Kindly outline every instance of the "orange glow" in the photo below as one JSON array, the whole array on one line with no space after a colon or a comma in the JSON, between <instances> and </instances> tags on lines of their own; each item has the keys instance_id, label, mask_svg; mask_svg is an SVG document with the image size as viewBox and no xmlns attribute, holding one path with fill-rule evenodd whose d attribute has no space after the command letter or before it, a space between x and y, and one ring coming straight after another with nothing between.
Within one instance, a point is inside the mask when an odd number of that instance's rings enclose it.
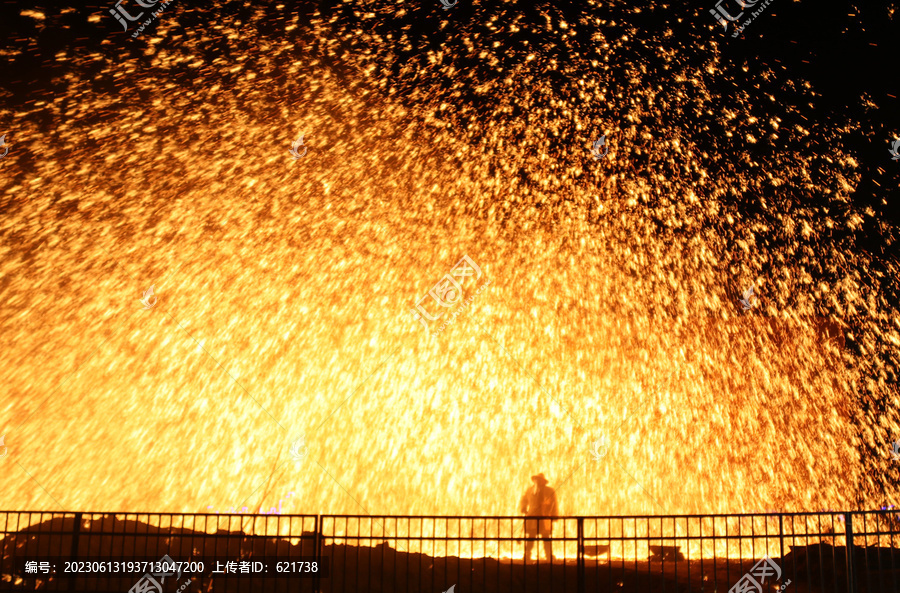
<instances>
[{"instance_id":1,"label":"orange glow","mask_svg":"<svg viewBox=\"0 0 900 593\"><path fill-rule=\"evenodd\" d=\"M278 493L295 492L283 513L512 515L532 473L543 472L557 491L562 515L707 514L774 508L797 511L879 507L888 495L860 457L867 448L883 452L880 468L890 464L888 443L900 436L896 414L862 410L861 397L889 399L888 369L877 355L883 344L900 345L896 313L870 281L873 255L824 240L829 227L862 228L867 212L828 212L791 201L789 188L826 176L844 201L857 183L856 162L841 153L828 162L792 152L759 164L750 156L705 151L719 140L654 125L657 116L715 107L705 82L719 75L715 61L695 70L671 56L671 89L647 83L640 101L583 76L579 93L560 97L541 77L547 65L535 47L515 70L490 81L467 81L435 52L424 78L444 73L454 86L441 96L385 83L373 62L358 62L347 80L285 38L245 41L241 25L224 16L206 34L181 30L174 10L145 33L148 65L108 61L101 72L116 92L98 90L89 75L71 76L65 93L14 112L0 106L1 120L16 122L9 154L0 165L3 308L0 312L0 415L7 453L0 502L5 509L182 512L277 505ZM439 337L429 337L409 310L465 254L478 263L491 283ZM214 27L232 36L240 60L215 65L196 60ZM772 134L801 136L813 133L756 110L752 144L768 144ZM748 104L734 104L720 115L734 142L749 138ZM863 354L821 337L825 308ZM734 207L734 194L759 194L759 215ZM461 126L476 110L461 98L484 92L478 126ZM603 161L591 158L591 143L605 133L610 151ZM283 24L326 34L326 18L300 24L296 16ZM760 306L743 312L737 299L753 284ZM603 459L591 458L591 444L602 437L610 444ZM288 451L301 436L309 452L297 462ZM288 150L301 133L306 154L295 160ZM769 243L772 220L783 230L784 245ZM157 303L145 310L139 299L153 285ZM344 31L375 43L375 32ZM42 115L53 121L53 134L41 127ZM731 176L717 174L734 158ZM80 56L84 68L100 57Z\"/></svg>"}]
</instances>

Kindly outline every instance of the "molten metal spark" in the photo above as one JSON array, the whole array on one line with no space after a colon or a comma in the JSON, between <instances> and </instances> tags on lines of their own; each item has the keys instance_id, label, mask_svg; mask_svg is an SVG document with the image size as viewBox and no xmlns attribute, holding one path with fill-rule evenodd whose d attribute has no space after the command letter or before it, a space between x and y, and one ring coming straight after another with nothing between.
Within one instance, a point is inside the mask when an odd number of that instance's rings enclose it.
<instances>
[{"instance_id":1,"label":"molten metal spark","mask_svg":"<svg viewBox=\"0 0 900 593\"><path fill-rule=\"evenodd\" d=\"M239 493L259 506L269 492L297 491L296 510L304 513L511 514L532 472L550 476L565 514L712 513L766 505L807 511L881 498L859 455L900 435L895 413L874 420L861 411L860 398L885 398L891 369L879 353L898 340L897 309L879 296L870 255L834 233L862 229L872 217L848 201L859 174L852 155L773 149L785 141L837 147L854 124L805 123L794 106L808 90L767 69L724 100L709 89L725 77L714 44L697 42L708 55L702 69L660 40L653 58L635 58L634 29L587 15L572 24L548 8L538 8L558 45L587 30L598 52L571 53L568 63L524 40L531 23L519 12L493 22L512 57L487 49L472 24L447 34L446 47L423 49L419 62L406 64L393 53L414 51L403 11L364 31L317 14L310 35L299 13L279 19L279 33L248 35L272 16L261 10L248 23L222 14L213 26L182 29L170 18L144 36L168 41L146 45L151 67L88 56L74 58L64 94L15 112L17 145L40 159L3 162L1 373L6 390L1 410L10 451L1 501L6 508L65 509L201 511L210 500L224 507ZM440 338L429 338L408 311L466 253L493 282ZM284 129L313 130L322 149L297 163L284 158ZM825 314L844 326L861 355L822 341L815 323ZM618 140L615 154L598 164L584 148L600 126ZM200 59L213 37L229 38L230 67ZM134 294L153 283L164 296L156 307L137 315ZM750 93L755 85L791 89L783 109ZM371 47L358 64L333 53L332 40ZM736 297L751 283L767 298L744 315ZM485 52L477 67L462 71L453 58L471 46ZM295 434L307 435L301 462L289 455ZM604 434L603 456L590 456L596 434ZM810 207L809 194L828 203ZM310 42L300 59L298 41Z\"/></svg>"}]
</instances>

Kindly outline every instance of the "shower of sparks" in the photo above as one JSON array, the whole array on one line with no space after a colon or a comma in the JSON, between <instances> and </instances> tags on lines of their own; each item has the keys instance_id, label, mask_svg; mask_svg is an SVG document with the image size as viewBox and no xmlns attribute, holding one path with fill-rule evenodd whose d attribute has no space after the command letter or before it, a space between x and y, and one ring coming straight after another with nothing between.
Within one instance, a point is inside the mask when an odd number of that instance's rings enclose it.
<instances>
[{"instance_id":1,"label":"shower of sparks","mask_svg":"<svg viewBox=\"0 0 900 593\"><path fill-rule=\"evenodd\" d=\"M0 503L14 509L77 510L203 512L207 509L264 505L280 492L294 491L291 510L299 513L512 515L531 474L543 471L557 490L566 515L713 513L768 507L791 510L878 507L886 494L865 470L861 451L880 450L900 434L896 411L863 411L862 401L885 401L897 364L884 353L900 346L896 308L878 291L872 255L857 248L853 237L873 223L872 212L850 204L859 163L835 147L858 123L807 120L800 106L814 100L815 90L770 69L738 79L720 63L715 24L704 22L684 40L585 13L576 23L538 6L545 43L536 47L522 12L478 13L465 25L459 11L370 3L361 28L338 14L305 16L254 8L241 17L220 15L195 28L179 23L190 7L177 5L137 40L110 33L101 53L58 55L67 67L55 93L13 111L0 106L0 123L15 132L15 148L0 165L3 216L0 223L2 425L7 449ZM493 280L464 316L432 339L409 310L466 253ZM831 317L859 351L823 340L816 321ZM603 133L612 140L606 160L592 159L590 144ZM751 312L740 310L739 295L752 284L761 298ZM302 130L309 153L299 162L287 153ZM433 27L425 41L411 34L409 22ZM145 310L139 298L152 284L157 304ZM119 46L144 54L120 59ZM461 69L461 54L478 66ZM783 89L779 102L765 89Z\"/></svg>"}]
</instances>

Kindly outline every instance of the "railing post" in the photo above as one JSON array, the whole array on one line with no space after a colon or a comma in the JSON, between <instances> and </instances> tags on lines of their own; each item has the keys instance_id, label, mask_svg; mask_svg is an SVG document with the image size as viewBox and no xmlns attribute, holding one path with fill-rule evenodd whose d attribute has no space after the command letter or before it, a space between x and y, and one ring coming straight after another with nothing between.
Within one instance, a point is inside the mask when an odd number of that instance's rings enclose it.
<instances>
[{"instance_id":1,"label":"railing post","mask_svg":"<svg viewBox=\"0 0 900 593\"><path fill-rule=\"evenodd\" d=\"M72 561L76 560L78 552L79 537L82 519L82 512L76 512L74 519L74 526L72 540L72 545L70 557ZM75 591L75 576L73 575L70 580L68 590L71 591Z\"/></svg>"},{"instance_id":2,"label":"railing post","mask_svg":"<svg viewBox=\"0 0 900 593\"><path fill-rule=\"evenodd\" d=\"M317 562L321 562L322 559L320 551L321 541L321 524L320 515L317 514L315 518L315 528L314 551L314 556ZM319 593L320 589L320 580L317 572L313 580L313 593ZM333 568L329 566L329 571Z\"/></svg>"},{"instance_id":3,"label":"railing post","mask_svg":"<svg viewBox=\"0 0 900 593\"><path fill-rule=\"evenodd\" d=\"M783 514L779 512L779 528L780 550L780 561L784 570L786 570L783 560L784 556L784 543L783 520Z\"/></svg>"},{"instance_id":4,"label":"railing post","mask_svg":"<svg viewBox=\"0 0 900 593\"><path fill-rule=\"evenodd\" d=\"M855 593L855 576L853 570L853 554L854 556L853 543L852 513L845 513L845 519L846 553L847 575L848 589L848 593Z\"/></svg>"},{"instance_id":5,"label":"railing post","mask_svg":"<svg viewBox=\"0 0 900 593\"><path fill-rule=\"evenodd\" d=\"M578 593L584 593L585 589L585 573L584 542L584 517L577 517L577 568L576 575L577 589Z\"/></svg>"}]
</instances>

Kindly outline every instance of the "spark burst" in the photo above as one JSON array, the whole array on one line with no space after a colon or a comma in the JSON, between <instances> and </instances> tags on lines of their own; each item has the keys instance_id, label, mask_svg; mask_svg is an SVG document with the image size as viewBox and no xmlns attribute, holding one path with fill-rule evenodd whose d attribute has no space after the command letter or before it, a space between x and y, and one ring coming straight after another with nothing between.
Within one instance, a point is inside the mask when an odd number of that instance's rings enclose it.
<instances>
[{"instance_id":1,"label":"spark burst","mask_svg":"<svg viewBox=\"0 0 900 593\"><path fill-rule=\"evenodd\" d=\"M288 13L272 22L271 5L208 21L184 6L158 23L141 59L91 53L63 56L66 87L54 98L0 111L16 124L16 150L41 155L38 160L3 162L3 300L0 366L7 392L1 408L12 453L35 478L13 470L2 497L8 509L106 509L198 511L210 500L232 500L235 492L259 502L271 491L297 491L298 513L510 514L531 472L554 476L564 514L721 513L761 505L804 511L880 501L883 494L860 452L879 450L899 428L895 411L870 411L889 396L897 367L897 307L879 292L879 274L896 275L896 265L861 249L858 237L873 226L873 211L850 200L860 175L856 157L833 148L862 124L806 120L804 106L816 91L766 66L749 73L725 65L706 25L680 30L694 52L662 43L673 31L649 32L627 22L639 13L614 2L618 20L587 9L574 21L543 4L523 12L481 13L457 29L407 6L371 15ZM462 252L483 263L493 282L464 320L430 341L408 317L410 305ZM285 130L313 130L322 149L295 168L283 157ZM768 295L760 316L741 316L733 295L753 282ZM150 282L166 295L165 308L136 316L133 294ZM599 164L582 149L600 128L618 140L616 152ZM850 335L850 348L822 342L816 319L835 318ZM609 439L602 462L586 463L586 444L595 432ZM308 435L303 463L286 463L290 434ZM228 38L230 58L203 59L208 44ZM425 41L409 24L418 20L434 27ZM542 23L546 44L534 44L534 22Z\"/></svg>"}]
</instances>

